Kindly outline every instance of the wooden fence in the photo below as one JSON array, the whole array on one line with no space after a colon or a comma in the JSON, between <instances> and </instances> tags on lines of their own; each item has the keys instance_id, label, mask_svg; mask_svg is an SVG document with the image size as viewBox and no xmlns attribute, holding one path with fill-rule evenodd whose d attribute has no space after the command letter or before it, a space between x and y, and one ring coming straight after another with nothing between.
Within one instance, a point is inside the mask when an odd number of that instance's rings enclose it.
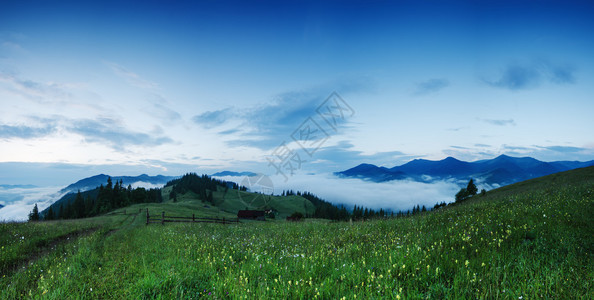
<instances>
[{"instance_id":1,"label":"wooden fence","mask_svg":"<svg viewBox=\"0 0 594 300\"><path fill-rule=\"evenodd\" d=\"M148 208L146 211L146 226L150 223L161 223L163 226L165 222L174 222L197 223L206 223L229 224L236 224L240 223L239 218L230 218L232 219L224 218L216 218L196 217L193 213L191 217L170 216L166 216L164 211L162 212L160 218L158 216L150 216Z\"/></svg>"}]
</instances>

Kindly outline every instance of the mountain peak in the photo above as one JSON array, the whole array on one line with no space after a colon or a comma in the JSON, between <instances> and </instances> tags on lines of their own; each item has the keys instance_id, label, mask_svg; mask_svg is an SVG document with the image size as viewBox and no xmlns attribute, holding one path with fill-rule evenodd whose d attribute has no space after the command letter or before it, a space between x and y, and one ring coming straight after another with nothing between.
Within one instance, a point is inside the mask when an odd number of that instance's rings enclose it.
<instances>
[{"instance_id":1,"label":"mountain peak","mask_svg":"<svg viewBox=\"0 0 594 300\"><path fill-rule=\"evenodd\" d=\"M407 178L412 180L424 182L429 178L433 180L448 180L452 179L465 180L469 178L474 178L489 184L504 185L524 180L547 175L576 168L588 166L594 164L593 162L543 162L531 157L513 157L502 154L492 159L470 162L462 161L450 156L444 159L435 161L422 159L414 159L402 165L393 167L389 169L368 164L361 164L345 171L336 173L342 176L381 181L387 181Z\"/></svg>"},{"instance_id":2,"label":"mountain peak","mask_svg":"<svg viewBox=\"0 0 594 300\"><path fill-rule=\"evenodd\" d=\"M448 162L457 162L461 161L451 156L449 156L447 157L441 161Z\"/></svg>"},{"instance_id":3,"label":"mountain peak","mask_svg":"<svg viewBox=\"0 0 594 300\"><path fill-rule=\"evenodd\" d=\"M164 184L171 180L175 178L175 177L159 175L155 176L151 176L144 174L137 176L112 176L104 174L97 175L82 179L64 188L60 191L61 193L74 192L78 190L84 191L93 189L101 185L105 185L108 177L110 177L114 183L118 181L123 181L124 185L133 184L138 182L142 182L145 184L159 185Z\"/></svg>"}]
</instances>

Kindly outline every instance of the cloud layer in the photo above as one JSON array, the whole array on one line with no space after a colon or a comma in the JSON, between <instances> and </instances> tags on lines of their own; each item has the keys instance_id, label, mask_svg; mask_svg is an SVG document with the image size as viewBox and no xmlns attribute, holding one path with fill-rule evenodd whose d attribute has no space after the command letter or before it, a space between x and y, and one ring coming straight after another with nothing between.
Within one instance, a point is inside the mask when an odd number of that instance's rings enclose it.
<instances>
[{"instance_id":1,"label":"cloud layer","mask_svg":"<svg viewBox=\"0 0 594 300\"><path fill-rule=\"evenodd\" d=\"M442 181L431 183L424 183L409 181L394 181L379 183L370 182L357 179L345 178L339 178L331 174L301 174L291 177L287 183L280 177L271 177L274 188L274 194L280 194L283 190L304 191L309 191L326 200L338 205L344 205L350 208L355 205L376 209L390 209L394 211L406 211L417 205L432 207L437 203L453 201L455 193L459 190L459 185L454 182ZM227 176L220 179L241 183L244 178Z\"/></svg>"}]
</instances>

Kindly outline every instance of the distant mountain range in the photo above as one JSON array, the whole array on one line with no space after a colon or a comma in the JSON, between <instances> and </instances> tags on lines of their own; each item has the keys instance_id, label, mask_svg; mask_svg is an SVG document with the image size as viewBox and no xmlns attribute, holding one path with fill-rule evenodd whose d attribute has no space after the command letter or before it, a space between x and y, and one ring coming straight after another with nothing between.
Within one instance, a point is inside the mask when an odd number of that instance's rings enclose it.
<instances>
[{"instance_id":1,"label":"distant mountain range","mask_svg":"<svg viewBox=\"0 0 594 300\"><path fill-rule=\"evenodd\" d=\"M555 173L583 167L594 166L594 160L585 162L573 161L567 161L545 162L529 157L516 158L505 155L501 155L493 159L467 162L450 157L437 161L421 159L416 159L402 165L389 168L381 167L371 164L361 164L355 167L335 174L341 177L357 178L377 182L406 179L423 182L428 182L451 179L467 181L471 178L487 184L503 186L509 184Z\"/></svg>"},{"instance_id":2,"label":"distant mountain range","mask_svg":"<svg viewBox=\"0 0 594 300\"><path fill-rule=\"evenodd\" d=\"M251 172L243 172L225 171L221 171L223 172L218 172L211 175L211 176L216 177L232 176L233 177L241 177L245 176L250 177L257 176L258 174Z\"/></svg>"},{"instance_id":3,"label":"distant mountain range","mask_svg":"<svg viewBox=\"0 0 594 300\"><path fill-rule=\"evenodd\" d=\"M111 177L113 183L122 180L124 186L131 185L141 186L148 185L164 185L168 182L179 177L161 175L153 176L144 174L137 176L115 176ZM70 193L76 193L79 189L81 192L94 189L101 185L106 185L109 175L101 174L80 180L75 183L71 184L60 191L61 194Z\"/></svg>"}]
</instances>

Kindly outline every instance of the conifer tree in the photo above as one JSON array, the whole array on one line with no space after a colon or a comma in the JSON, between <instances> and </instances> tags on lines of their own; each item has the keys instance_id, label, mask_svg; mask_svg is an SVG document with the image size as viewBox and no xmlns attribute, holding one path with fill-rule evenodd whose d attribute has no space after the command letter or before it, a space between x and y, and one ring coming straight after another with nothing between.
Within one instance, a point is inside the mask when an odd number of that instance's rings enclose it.
<instances>
[{"instance_id":1,"label":"conifer tree","mask_svg":"<svg viewBox=\"0 0 594 300\"><path fill-rule=\"evenodd\" d=\"M467 186L466 190L468 194L468 195L472 196L477 194L478 190L476 186L471 178Z\"/></svg>"},{"instance_id":2,"label":"conifer tree","mask_svg":"<svg viewBox=\"0 0 594 300\"><path fill-rule=\"evenodd\" d=\"M29 221L39 221L40 219L39 212L37 204L35 204L33 209L29 215Z\"/></svg>"},{"instance_id":3,"label":"conifer tree","mask_svg":"<svg viewBox=\"0 0 594 300\"><path fill-rule=\"evenodd\" d=\"M45 220L53 220L55 218L54 213L52 206L50 206L47 213L45 217Z\"/></svg>"},{"instance_id":4,"label":"conifer tree","mask_svg":"<svg viewBox=\"0 0 594 300\"><path fill-rule=\"evenodd\" d=\"M85 217L85 209L84 200L81 194L80 190L79 189L78 192L74 202L74 215L71 217L76 218L81 218Z\"/></svg>"}]
</instances>

